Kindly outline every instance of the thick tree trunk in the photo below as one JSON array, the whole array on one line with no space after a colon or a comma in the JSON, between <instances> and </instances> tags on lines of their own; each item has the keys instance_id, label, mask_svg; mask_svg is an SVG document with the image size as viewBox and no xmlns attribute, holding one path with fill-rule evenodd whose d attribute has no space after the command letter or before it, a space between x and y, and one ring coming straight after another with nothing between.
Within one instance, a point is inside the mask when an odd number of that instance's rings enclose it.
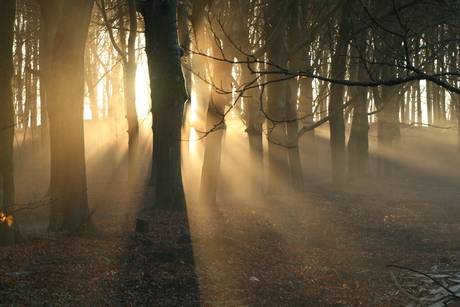
<instances>
[{"instance_id":1,"label":"thick tree trunk","mask_svg":"<svg viewBox=\"0 0 460 307\"><path fill-rule=\"evenodd\" d=\"M148 0L139 2L140 7L145 23L146 49L148 60L152 103L153 127L155 138L154 154L156 161L156 189L154 207L158 209L173 210L186 210L185 198L182 181L181 168L181 133L184 104L187 98L181 67L180 56L181 52L178 44L176 12L177 0Z\"/></svg>"},{"instance_id":2,"label":"thick tree trunk","mask_svg":"<svg viewBox=\"0 0 460 307\"><path fill-rule=\"evenodd\" d=\"M13 48L14 24L16 4L16 0L0 0L0 105L0 213L0 217L7 215L14 211L15 207L14 164L13 153L14 123L14 110L12 90L12 79L14 71L12 50ZM0 245L12 245L26 241L18 226L14 221L12 226L2 219L0 221Z\"/></svg>"},{"instance_id":3,"label":"thick tree trunk","mask_svg":"<svg viewBox=\"0 0 460 307\"><path fill-rule=\"evenodd\" d=\"M56 33L53 46L53 56L50 70L45 73L47 87L48 109L50 124L51 161L51 173L50 196L54 201L51 206L50 224L49 228L53 230L66 230L71 231L92 230L96 229L90 217L87 194L83 120L84 76L84 56L86 39L94 0L66 0L63 11L63 16Z\"/></svg>"},{"instance_id":4,"label":"thick tree trunk","mask_svg":"<svg viewBox=\"0 0 460 307\"><path fill-rule=\"evenodd\" d=\"M54 38L60 21L61 20L64 0L37 0L40 6L40 14L41 18L39 35L40 39L40 50L39 55L40 69L41 73L40 78L41 116L41 154L46 166L50 166L50 150L51 146L50 141L50 131L48 111L48 95L47 90L51 86L47 84L48 81L45 77L46 72L50 71L51 67ZM49 190L47 194L49 196L50 192Z\"/></svg>"}]
</instances>

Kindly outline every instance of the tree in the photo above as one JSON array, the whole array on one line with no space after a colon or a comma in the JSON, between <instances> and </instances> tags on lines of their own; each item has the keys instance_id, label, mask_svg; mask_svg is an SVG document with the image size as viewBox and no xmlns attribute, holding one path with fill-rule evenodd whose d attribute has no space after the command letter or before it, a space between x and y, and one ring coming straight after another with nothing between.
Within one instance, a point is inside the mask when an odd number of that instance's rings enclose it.
<instances>
[{"instance_id":1,"label":"tree","mask_svg":"<svg viewBox=\"0 0 460 307\"><path fill-rule=\"evenodd\" d=\"M182 183L181 164L181 135L184 104L187 99L186 89L181 67L181 51L178 44L176 11L177 5L177 0L140 0L138 4L145 23L146 52L148 59L151 92L154 139L155 143L154 150L154 158L156 162L156 188L154 204L154 208L180 211L186 209L185 197Z\"/></svg>"},{"instance_id":2,"label":"tree","mask_svg":"<svg viewBox=\"0 0 460 307\"><path fill-rule=\"evenodd\" d=\"M43 73L51 69L53 42L62 13L64 2L64 0L37 0L40 6L40 14L39 51L40 74L41 109L41 151L49 164L50 150L50 131L47 108L47 89L49 86Z\"/></svg>"},{"instance_id":3,"label":"tree","mask_svg":"<svg viewBox=\"0 0 460 307\"><path fill-rule=\"evenodd\" d=\"M136 105L136 93L135 89L136 73L137 66L135 56L135 44L137 32L136 0L128 0L129 30L128 41L127 44L124 32L125 23L121 0L117 0L117 10L119 22L119 36L120 44L117 43L110 23L107 16L105 1L100 0L100 4L97 2L102 14L111 41L114 47L117 51L122 60L124 71L124 83L125 85L124 94L126 110L126 117L128 125L128 186L133 187L136 182L138 171L138 165L137 161L139 157L139 126Z\"/></svg>"},{"instance_id":4,"label":"tree","mask_svg":"<svg viewBox=\"0 0 460 307\"><path fill-rule=\"evenodd\" d=\"M205 120L206 124L206 129L209 133L205 139L205 149L202 168L200 188L198 202L204 206L210 208L216 204L217 189L220 177L222 149L226 129L225 116L225 110L226 106L230 105L232 100L231 94L232 64L223 61L215 60L209 62L207 78L213 84L220 84L220 88L212 87L207 106L206 116ZM224 45L229 42L222 38L221 40L211 40L210 52L214 55L222 53L222 41ZM225 1L224 3L217 1L209 5L208 10L212 12L217 12L217 9L224 9L219 12L229 12L228 7L229 3ZM228 23L218 25L217 18L207 20L214 32L221 32L228 28ZM215 4L220 4L219 8ZM216 13L212 14L217 17ZM223 35L218 36L223 38Z\"/></svg>"},{"instance_id":5,"label":"tree","mask_svg":"<svg viewBox=\"0 0 460 307\"><path fill-rule=\"evenodd\" d=\"M54 38L51 63L44 75L47 88L47 97L50 126L51 164L50 196L54 201L51 205L50 223L49 228L53 230L67 230L71 232L86 230L91 232L97 229L92 222L89 210L87 193L83 122L84 70L84 59L86 40L93 4L93 0L66 0L63 7L62 17L57 28Z\"/></svg>"},{"instance_id":6,"label":"tree","mask_svg":"<svg viewBox=\"0 0 460 307\"><path fill-rule=\"evenodd\" d=\"M331 89L329 107L329 113L335 113L329 121L330 129L330 139L332 166L332 183L343 186L346 182L347 169L346 168L345 131L343 112L337 112L343 106L344 86L339 84L333 83ZM348 51L349 41L349 37L351 29L350 18L352 3L346 1L342 3L343 8L337 35L338 39L335 48L331 66L331 74L333 78L343 79L346 71L346 62Z\"/></svg>"},{"instance_id":7,"label":"tree","mask_svg":"<svg viewBox=\"0 0 460 307\"><path fill-rule=\"evenodd\" d=\"M0 217L0 245L12 245L26 241L26 238L23 236L13 218L13 224L6 222L5 217L14 211L15 207L14 167L13 152L14 124L14 109L11 83L14 70L13 63L13 51L14 24L16 5L16 0L0 0L1 11L0 9L0 206L1 210Z\"/></svg>"}]
</instances>

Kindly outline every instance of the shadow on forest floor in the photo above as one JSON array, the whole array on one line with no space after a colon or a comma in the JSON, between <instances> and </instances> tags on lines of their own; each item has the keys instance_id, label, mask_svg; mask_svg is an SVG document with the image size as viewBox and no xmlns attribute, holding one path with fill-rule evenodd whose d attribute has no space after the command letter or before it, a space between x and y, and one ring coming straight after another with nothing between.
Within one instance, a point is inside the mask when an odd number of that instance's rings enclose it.
<instances>
[{"instance_id":1,"label":"shadow on forest floor","mask_svg":"<svg viewBox=\"0 0 460 307\"><path fill-rule=\"evenodd\" d=\"M417 154L410 156L408 150L400 172L392 179L371 178L353 182L342 188L331 186L327 169L320 175L307 177L307 193L257 198L241 197L237 199L222 197L213 215L201 212L190 202L188 213L144 210L151 202L154 192L142 182L132 190L128 190L124 179L126 157L121 157L121 163L116 165L102 155L88 164L88 195L91 209L99 205L94 218L105 235L97 237L78 237L46 232L48 207L22 211L16 218L31 240L29 244L0 248L0 305L9 306L412 306L428 306L446 299L449 294L421 277L385 265L394 264L430 273L454 288L460 277L460 206L460 182L456 166L458 159L456 149L424 143L427 138L410 131L405 147ZM47 176L43 166L24 159L18 168L17 185L17 203L27 203L39 199L46 192ZM142 234L134 231L136 217L149 220L149 233ZM326 140L321 140L320 155L327 158ZM183 239L184 229L190 229L192 242ZM230 177L237 186L239 177Z\"/></svg>"},{"instance_id":2,"label":"shadow on forest floor","mask_svg":"<svg viewBox=\"0 0 460 307\"><path fill-rule=\"evenodd\" d=\"M455 186L443 187L422 178L407 180L402 173L397 180L379 180L355 182L344 188L337 188L326 184L313 186L308 193L258 198L246 198L219 203L214 215L204 214L191 204L188 214L162 211L143 211L98 219L98 224L105 234L101 237L71 237L63 233L53 234L41 231L29 231L30 244L0 249L0 278L1 303L16 306L90 305L95 306L395 306L410 306L413 297L427 305L436 288L420 277L412 276L401 270L386 267L389 263L436 274L449 271L452 281L460 270L459 209L457 203L459 190ZM139 217L149 220L149 232L145 234L134 232L135 219ZM184 240L184 229L189 227L192 241Z\"/></svg>"}]
</instances>

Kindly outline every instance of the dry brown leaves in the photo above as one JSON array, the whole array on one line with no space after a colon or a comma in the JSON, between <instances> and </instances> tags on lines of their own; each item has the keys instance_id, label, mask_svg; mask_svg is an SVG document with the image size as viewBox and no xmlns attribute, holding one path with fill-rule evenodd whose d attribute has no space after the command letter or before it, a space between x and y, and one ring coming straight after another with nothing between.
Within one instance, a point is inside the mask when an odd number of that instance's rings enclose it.
<instances>
[{"instance_id":1,"label":"dry brown leaves","mask_svg":"<svg viewBox=\"0 0 460 307\"><path fill-rule=\"evenodd\" d=\"M105 234L101 236L71 236L64 233L30 232L30 244L0 248L0 303L5 306L411 306L424 306L408 295L418 298L427 297L427 292L409 290L423 288L425 280L409 279L407 272L385 266L395 264L423 271L433 271L433 267L454 271L460 268L460 240L458 236L460 225L457 221L459 210L454 207L406 194L397 196L380 191L370 191L363 183L344 189L325 187L307 193L285 196L271 196L261 199L245 199L220 203L213 214L204 213L191 206L188 214L174 212L150 211L103 220L98 223ZM143 234L134 232L136 216L148 219L150 232ZM190 229L192 244L184 240L184 228Z\"/></svg>"}]
</instances>

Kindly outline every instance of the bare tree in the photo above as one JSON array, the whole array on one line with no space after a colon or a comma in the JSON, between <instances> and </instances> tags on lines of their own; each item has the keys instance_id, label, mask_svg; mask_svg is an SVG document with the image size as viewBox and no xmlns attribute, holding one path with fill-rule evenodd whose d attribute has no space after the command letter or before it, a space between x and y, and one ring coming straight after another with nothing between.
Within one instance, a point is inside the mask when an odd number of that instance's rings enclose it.
<instances>
[{"instance_id":1,"label":"bare tree","mask_svg":"<svg viewBox=\"0 0 460 307\"><path fill-rule=\"evenodd\" d=\"M118 16L119 38L118 42L112 29L112 25L109 20L107 13L107 8L104 0L100 0L96 2L102 14L103 19L111 41L122 60L124 71L124 94L126 110L126 117L128 124L128 183L131 187L136 183L138 171L138 162L139 155L138 151L139 143L139 126L136 105L136 94L135 87L137 66L135 44L137 33L137 27L136 0L128 0L127 14L129 17L129 32L127 41L124 33L125 23L125 13L123 9L123 4L120 0L116 1L117 11Z\"/></svg>"},{"instance_id":2,"label":"bare tree","mask_svg":"<svg viewBox=\"0 0 460 307\"><path fill-rule=\"evenodd\" d=\"M19 226L13 220L13 224L7 222L4 218L14 211L15 207L14 167L13 154L14 120L14 109L11 83L14 70L13 63L13 56L12 52L13 48L14 24L16 4L16 0L1 0L0 5L2 9L0 12L0 38L0 146L0 206L1 210L0 217L0 245L12 245L26 241L26 239L19 230Z\"/></svg>"},{"instance_id":3,"label":"bare tree","mask_svg":"<svg viewBox=\"0 0 460 307\"><path fill-rule=\"evenodd\" d=\"M94 0L66 0L63 7L63 13L53 40L52 58L48 70L44 72L47 87L48 111L50 123L51 165L50 197L57 200L51 204L50 229L55 230L65 229L69 231L96 230L95 226L91 221L87 195L83 119L84 75L84 58L87 34Z\"/></svg>"},{"instance_id":4,"label":"bare tree","mask_svg":"<svg viewBox=\"0 0 460 307\"><path fill-rule=\"evenodd\" d=\"M145 23L146 53L148 58L152 105L154 141L154 157L156 161L156 192L153 206L158 209L177 210L185 210L186 206L181 173L181 135L184 104L187 99L186 89L181 67L181 51L178 44L176 11L177 5L177 0L145 0L138 2Z\"/></svg>"}]
</instances>

